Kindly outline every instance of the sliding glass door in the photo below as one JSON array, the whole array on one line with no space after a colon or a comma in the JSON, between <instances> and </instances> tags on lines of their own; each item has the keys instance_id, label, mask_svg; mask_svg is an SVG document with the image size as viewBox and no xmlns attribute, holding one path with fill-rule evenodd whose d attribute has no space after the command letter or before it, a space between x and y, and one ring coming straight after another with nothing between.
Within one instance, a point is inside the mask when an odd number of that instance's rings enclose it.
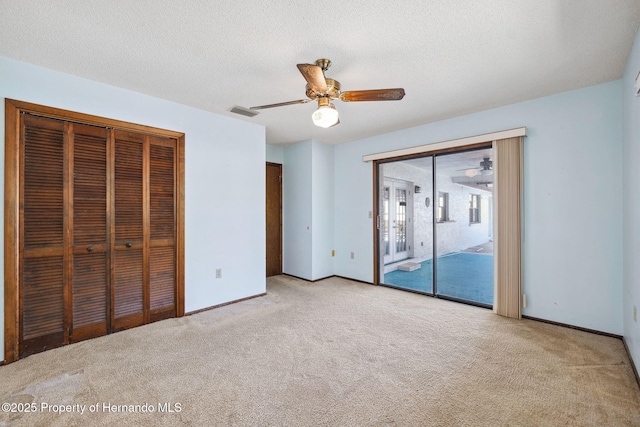
<instances>
[{"instance_id":1,"label":"sliding glass door","mask_svg":"<svg viewBox=\"0 0 640 427\"><path fill-rule=\"evenodd\" d=\"M435 191L438 201L435 225L436 231L436 293L441 296L488 305L493 305L493 252L492 229L493 179L492 149L441 155L435 158Z\"/></svg>"},{"instance_id":2,"label":"sliding glass door","mask_svg":"<svg viewBox=\"0 0 640 427\"><path fill-rule=\"evenodd\" d=\"M380 178L379 197L380 212L381 274L382 282L390 285L427 293L432 293L433 232L432 197L433 180L431 171L432 167L432 157L424 157L419 159L381 164L378 174ZM410 275L402 274L409 271Z\"/></svg>"},{"instance_id":3,"label":"sliding glass door","mask_svg":"<svg viewBox=\"0 0 640 427\"><path fill-rule=\"evenodd\" d=\"M444 153L378 164L379 248L380 283L386 285L447 298L488 306L493 305L493 211L493 172L492 149L488 147L452 153ZM399 183L406 191L402 194L398 194L395 186ZM394 209L403 208L404 222ZM399 229L403 236L399 241L398 235Z\"/></svg>"}]
</instances>

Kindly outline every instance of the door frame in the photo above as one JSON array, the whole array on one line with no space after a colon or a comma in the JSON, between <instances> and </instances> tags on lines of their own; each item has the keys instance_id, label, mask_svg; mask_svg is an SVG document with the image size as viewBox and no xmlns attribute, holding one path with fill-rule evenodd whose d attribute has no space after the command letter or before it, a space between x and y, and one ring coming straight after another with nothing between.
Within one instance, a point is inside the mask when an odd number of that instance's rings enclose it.
<instances>
[{"instance_id":1,"label":"door frame","mask_svg":"<svg viewBox=\"0 0 640 427\"><path fill-rule=\"evenodd\" d=\"M278 201L279 207L279 255L279 273L276 274L282 274L283 270L283 232L283 207L282 203L283 187L282 179L283 165L279 163L266 162L266 169L270 168L276 168L279 173L279 197ZM265 196L268 201L269 198L269 193L267 192ZM267 266L269 265L267 261Z\"/></svg>"},{"instance_id":2,"label":"door frame","mask_svg":"<svg viewBox=\"0 0 640 427\"><path fill-rule=\"evenodd\" d=\"M5 99L5 151L4 226L4 363L10 363L19 359L19 347L20 309L19 305L20 249L21 243L19 233L20 209L19 202L21 194L20 181L20 114L28 113L44 117L164 137L177 139L176 206L176 313L178 318L184 315L184 273L185 251L184 240L185 228L184 224L185 178L185 137L184 133L111 119L9 99Z\"/></svg>"}]
</instances>

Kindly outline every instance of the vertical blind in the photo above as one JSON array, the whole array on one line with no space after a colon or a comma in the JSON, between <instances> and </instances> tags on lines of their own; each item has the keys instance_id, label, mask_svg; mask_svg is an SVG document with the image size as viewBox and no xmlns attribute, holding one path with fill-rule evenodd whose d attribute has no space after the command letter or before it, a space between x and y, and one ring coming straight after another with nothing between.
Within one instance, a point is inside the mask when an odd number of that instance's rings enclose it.
<instances>
[{"instance_id":1,"label":"vertical blind","mask_svg":"<svg viewBox=\"0 0 640 427\"><path fill-rule=\"evenodd\" d=\"M494 155L494 186L495 192L494 239L495 243L494 264L494 312L503 316L521 319L521 259L522 255L521 244L522 216L522 137L515 137L494 141L493 145Z\"/></svg>"}]
</instances>

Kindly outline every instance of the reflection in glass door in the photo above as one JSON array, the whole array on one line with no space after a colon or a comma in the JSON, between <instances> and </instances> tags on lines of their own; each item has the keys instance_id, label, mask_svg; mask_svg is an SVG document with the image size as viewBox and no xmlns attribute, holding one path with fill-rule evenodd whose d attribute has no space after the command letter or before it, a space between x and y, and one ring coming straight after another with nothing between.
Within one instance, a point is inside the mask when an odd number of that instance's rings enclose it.
<instances>
[{"instance_id":1,"label":"reflection in glass door","mask_svg":"<svg viewBox=\"0 0 640 427\"><path fill-rule=\"evenodd\" d=\"M484 148L379 164L378 174L381 184L379 188L380 226L380 282L387 285L452 299L466 301L485 306L493 305L493 246L492 235L493 175L492 148ZM415 194L398 192L398 182L410 183L410 188L415 188ZM414 219L409 228L403 220L403 214Z\"/></svg>"}]
</instances>

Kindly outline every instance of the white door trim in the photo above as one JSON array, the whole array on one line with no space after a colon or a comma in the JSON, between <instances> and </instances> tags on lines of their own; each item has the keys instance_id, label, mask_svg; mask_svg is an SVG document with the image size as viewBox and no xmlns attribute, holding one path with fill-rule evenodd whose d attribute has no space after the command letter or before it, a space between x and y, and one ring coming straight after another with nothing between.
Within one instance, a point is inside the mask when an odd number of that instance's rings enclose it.
<instances>
[{"instance_id":1,"label":"white door trim","mask_svg":"<svg viewBox=\"0 0 640 427\"><path fill-rule=\"evenodd\" d=\"M425 154L429 152L449 148L459 147L509 138L516 137L526 136L526 126L518 128L468 137L433 143L384 152L366 155L363 156L363 162L386 159L408 155L417 154Z\"/></svg>"}]
</instances>

